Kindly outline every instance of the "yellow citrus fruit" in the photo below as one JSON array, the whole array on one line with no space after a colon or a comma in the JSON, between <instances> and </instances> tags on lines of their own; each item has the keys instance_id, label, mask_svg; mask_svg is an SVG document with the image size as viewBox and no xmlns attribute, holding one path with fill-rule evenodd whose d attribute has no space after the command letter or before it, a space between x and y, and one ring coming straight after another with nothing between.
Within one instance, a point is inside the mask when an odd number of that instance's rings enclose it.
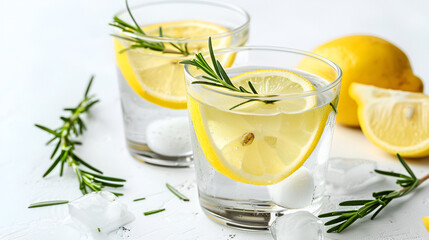
<instances>
[{"instance_id":1,"label":"yellow citrus fruit","mask_svg":"<svg viewBox=\"0 0 429 240\"><path fill-rule=\"evenodd\" d=\"M349 126L359 126L357 114L357 107L355 103L349 96L348 90L352 82L362 83L379 87L393 89L416 92L423 92L423 84L421 80L413 74L409 60L403 51L391 43L385 40L374 36L364 35L352 35L339 38L325 43L313 50L313 52L326 58L337 64L342 69L343 74L337 119L339 123ZM329 75L332 70L322 66L309 58L305 58L300 64L300 68L314 74L327 77L329 80Z\"/></svg>"},{"instance_id":2,"label":"yellow citrus fruit","mask_svg":"<svg viewBox=\"0 0 429 240\"><path fill-rule=\"evenodd\" d=\"M363 84L353 83L350 88L349 95L357 102L359 123L365 136L373 143L387 152L394 154L398 153L405 157L420 157L429 156L429 96L419 93L409 92L379 88Z\"/></svg>"},{"instance_id":3,"label":"yellow citrus fruit","mask_svg":"<svg viewBox=\"0 0 429 240\"><path fill-rule=\"evenodd\" d=\"M317 102L315 96L294 100L283 100L272 103L267 103L256 101L244 104L230 111L231 103L219 101L210 106L199 102L194 96L188 95L188 107L196 135L205 156L213 168L222 174L236 181L257 185L267 185L276 183L284 179L298 169L310 155L321 137L328 115L332 109L328 106L315 108ZM243 87L250 91L247 81L251 81L257 92L262 95L296 93L314 90L313 84L301 76L289 71L272 69L247 72L230 79L235 85Z\"/></svg>"},{"instance_id":4,"label":"yellow citrus fruit","mask_svg":"<svg viewBox=\"0 0 429 240\"><path fill-rule=\"evenodd\" d=\"M422 217L422 220L428 232L429 232L429 217Z\"/></svg>"},{"instance_id":5,"label":"yellow citrus fruit","mask_svg":"<svg viewBox=\"0 0 429 240\"><path fill-rule=\"evenodd\" d=\"M183 60L187 57L179 54L164 53L147 49L141 48L120 52L129 46L130 42L119 39L114 39L114 47L117 66L130 87L140 96L148 101L161 106L174 109L186 109L186 93L184 80L183 65L178 63ZM160 26L162 29L163 36L186 39L212 35L227 32L227 29L219 25L202 21L193 21L183 21L162 23L143 27L142 29L147 35L158 36ZM187 45L189 52L193 53L207 49L207 40L201 41L191 42ZM213 48L229 47L231 40L231 36L213 39ZM222 63L227 66L232 64L233 56L223 58ZM164 43L167 50L175 51L174 46L168 43Z\"/></svg>"}]
</instances>

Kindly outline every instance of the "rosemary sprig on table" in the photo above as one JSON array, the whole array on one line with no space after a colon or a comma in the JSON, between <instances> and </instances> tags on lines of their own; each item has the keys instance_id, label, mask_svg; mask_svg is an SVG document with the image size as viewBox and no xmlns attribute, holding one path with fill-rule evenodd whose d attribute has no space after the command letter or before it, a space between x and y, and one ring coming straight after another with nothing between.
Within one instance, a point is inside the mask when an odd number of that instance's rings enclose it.
<instances>
[{"instance_id":1,"label":"rosemary sprig on table","mask_svg":"<svg viewBox=\"0 0 429 240\"><path fill-rule=\"evenodd\" d=\"M57 156L52 164L44 174L43 177L45 177L58 165L60 165L60 176L63 176L64 167L66 163L74 169L79 183L79 187L82 193L87 195L88 191L99 191L106 186L116 188L124 186L114 182L124 182L127 180L112 177L104 176L102 171L94 167L76 155L75 150L76 145L81 145L82 143L76 140L72 139L73 134L76 137L81 136L86 127L80 115L88 112L93 105L100 101L88 95L94 76L92 76L86 89L83 100L74 108L64 108L65 111L70 112L70 116L66 117L61 116L60 118L63 123L61 127L53 129L37 124L34 125L54 136L47 142L47 145L57 140L57 142L50 158L52 159ZM83 166L89 169L84 171ZM116 195L123 195L119 193L113 193ZM95 173L88 170L94 171Z\"/></svg>"},{"instance_id":2,"label":"rosemary sprig on table","mask_svg":"<svg viewBox=\"0 0 429 240\"><path fill-rule=\"evenodd\" d=\"M211 36L208 41L208 44L210 56L212 62L213 68L209 65L201 53L195 54L195 58L191 60L184 60L179 63L186 64L194 66L200 69L205 72L209 76L202 76L206 81L193 81L192 84L201 84L205 85L218 87L227 89L232 91L258 95L258 93L251 82L248 80L249 91L242 86L236 87L231 81L226 72L219 61L215 57L212 45ZM268 104L276 102L276 100L268 100L250 99L246 101L236 105L229 109L231 110L240 106L247 103L254 101L261 101Z\"/></svg>"},{"instance_id":3,"label":"rosemary sprig on table","mask_svg":"<svg viewBox=\"0 0 429 240\"><path fill-rule=\"evenodd\" d=\"M372 195L374 199L366 200L354 200L342 202L338 205L343 206L361 206L359 209L353 210L331 212L319 215L320 218L332 217L336 217L336 218L325 223L326 226L337 224L337 225L327 230L328 233L333 232L340 233L356 221L366 216L375 211L371 218L372 221L392 200L405 196L412 191L429 178L429 174L421 178L417 178L411 169L399 154L396 154L399 160L408 173L410 175L405 175L400 173L383 171L381 170L375 170L376 173L397 178L396 184L402 187L402 189L396 190L387 190L373 193Z\"/></svg>"},{"instance_id":4,"label":"rosemary sprig on table","mask_svg":"<svg viewBox=\"0 0 429 240\"><path fill-rule=\"evenodd\" d=\"M136 37L128 36L130 34L137 36L148 36L142 29L135 19L130 9L128 4L128 0L125 0L126 8L128 13L134 24L134 26L128 23L116 16L114 16L112 23L108 24L121 30L124 35L111 34L115 37L124 40L131 42L130 46L120 51L120 53L133 49L144 48L150 49L155 51L159 51L165 53L181 54L186 56L190 55L187 43L184 44L168 42L167 44L171 45L175 49L168 49L163 42L156 42L144 40L140 38ZM159 37L164 37L163 32L160 26L158 32Z\"/></svg>"}]
</instances>

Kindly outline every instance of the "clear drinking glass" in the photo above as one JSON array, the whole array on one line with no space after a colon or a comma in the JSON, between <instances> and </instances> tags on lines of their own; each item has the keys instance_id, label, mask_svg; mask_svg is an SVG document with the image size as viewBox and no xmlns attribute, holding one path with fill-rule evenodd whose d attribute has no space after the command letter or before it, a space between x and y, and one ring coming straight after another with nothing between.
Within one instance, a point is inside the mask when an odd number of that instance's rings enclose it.
<instances>
[{"instance_id":1,"label":"clear drinking glass","mask_svg":"<svg viewBox=\"0 0 429 240\"><path fill-rule=\"evenodd\" d=\"M325 185L325 174L335 120L340 89L341 71L337 65L327 59L308 52L284 48L270 47L238 47L215 51L216 58L224 58L231 55L235 56L234 62L225 69L233 83L238 80L234 77L244 73L257 70L280 69L288 74L296 73L308 80L298 80L298 84L303 84L312 89L299 92L290 91L286 94L276 95L257 96L194 83L192 82L204 80L202 71L190 65L185 65L185 74L188 102L188 109L191 120L191 133L200 203L204 211L210 218L227 225L250 230L265 230L277 217L290 212L301 210L317 213L320 209ZM255 78L249 79L258 89L276 88L278 84L273 77L267 76L262 82L254 83ZM248 85L236 83L246 88L250 91Z\"/></svg>"},{"instance_id":2,"label":"clear drinking glass","mask_svg":"<svg viewBox=\"0 0 429 240\"><path fill-rule=\"evenodd\" d=\"M158 165L178 167L187 166L192 163L192 153L186 109L186 93L184 80L183 65L177 62L192 57L198 51L204 52L207 48L207 39L210 35L214 41L214 48L241 46L245 44L248 38L249 25L250 17L244 10L233 5L211 1L174 0L151 2L131 7L132 15L146 35L125 32L117 28L113 31L114 39L115 53L126 141L129 152L138 160ZM133 47L134 42L129 38L165 46L166 51L158 51L142 47ZM126 9L115 15L122 20L134 26L134 22ZM190 53L179 53L177 47Z\"/></svg>"}]
</instances>

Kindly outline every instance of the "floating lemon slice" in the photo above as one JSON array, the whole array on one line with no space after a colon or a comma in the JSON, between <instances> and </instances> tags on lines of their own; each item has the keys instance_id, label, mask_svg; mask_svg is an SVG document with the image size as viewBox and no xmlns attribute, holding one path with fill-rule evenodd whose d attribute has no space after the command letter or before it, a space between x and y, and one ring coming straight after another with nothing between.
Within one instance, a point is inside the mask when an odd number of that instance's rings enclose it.
<instances>
[{"instance_id":1,"label":"floating lemon slice","mask_svg":"<svg viewBox=\"0 0 429 240\"><path fill-rule=\"evenodd\" d=\"M189 95L188 106L196 135L204 154L211 165L220 173L234 180L248 184L263 185L274 184L284 179L300 167L313 151L321 137L328 115L332 109L328 105L316 109L316 97L312 96L295 101L291 100L284 100L271 103L256 101L239 106L232 111L228 110L231 106L221 106L214 104L217 108L200 103ZM251 81L257 92L262 95L297 93L314 90L313 85L308 80L293 72L282 70L259 70L245 73L231 79L235 86L242 86L249 90L248 81Z\"/></svg>"},{"instance_id":2,"label":"floating lemon slice","mask_svg":"<svg viewBox=\"0 0 429 240\"><path fill-rule=\"evenodd\" d=\"M161 106L174 109L186 109L186 94L183 69L183 65L178 63L187 57L180 54L167 54L160 52L142 48L126 51L120 54L120 51L126 48L131 42L115 39L114 44L116 60L117 65L123 76L133 90L140 96L148 101ZM147 35L158 36L160 27L162 28L163 36L186 39L214 35L221 33L228 32L228 29L216 24L200 21L180 21L176 22L170 22L152 25L141 28ZM194 53L200 51L204 51L207 47L207 40L195 42L190 42L187 47L190 53ZM225 37L219 38L213 40L213 45L214 49L227 47L230 45L231 39L230 35ZM230 55L222 59L222 63L228 66L232 64L233 56ZM165 43L166 49L171 50L176 50L171 44Z\"/></svg>"},{"instance_id":3,"label":"floating lemon slice","mask_svg":"<svg viewBox=\"0 0 429 240\"><path fill-rule=\"evenodd\" d=\"M384 150L393 154L399 153L403 157L418 157L429 156L429 96L423 94L379 88L372 86L361 84L353 83L350 88L349 92L351 97L357 102L358 108L358 119L363 132L368 139L373 143Z\"/></svg>"}]
</instances>

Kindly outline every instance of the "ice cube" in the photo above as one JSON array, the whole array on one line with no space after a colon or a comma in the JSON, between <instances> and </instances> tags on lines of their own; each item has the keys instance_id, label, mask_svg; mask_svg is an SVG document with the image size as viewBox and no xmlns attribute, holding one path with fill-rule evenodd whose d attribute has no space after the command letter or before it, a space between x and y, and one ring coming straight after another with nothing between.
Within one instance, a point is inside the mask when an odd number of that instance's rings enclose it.
<instances>
[{"instance_id":1,"label":"ice cube","mask_svg":"<svg viewBox=\"0 0 429 240\"><path fill-rule=\"evenodd\" d=\"M337 193L350 193L359 191L364 189L368 186L384 179L384 177L374 172L377 167L377 163L373 161L369 160L359 159L337 158L333 158L328 160L328 165L327 178L326 176L327 183L332 185L335 189Z\"/></svg>"},{"instance_id":2,"label":"ice cube","mask_svg":"<svg viewBox=\"0 0 429 240\"><path fill-rule=\"evenodd\" d=\"M310 213L306 211L299 211L297 212L291 213L277 218L270 227L270 231L272 235L275 240L319 240L323 239L322 222L316 217Z\"/></svg>"},{"instance_id":3,"label":"ice cube","mask_svg":"<svg viewBox=\"0 0 429 240\"><path fill-rule=\"evenodd\" d=\"M82 231L91 233L94 236L107 234L133 221L134 217L132 213L127 210L127 206L119 201L115 195L106 191L102 191L98 192L93 192L85 195L75 200L68 204L69 212L71 219L78 224Z\"/></svg>"},{"instance_id":4,"label":"ice cube","mask_svg":"<svg viewBox=\"0 0 429 240\"><path fill-rule=\"evenodd\" d=\"M280 206L287 208L302 208L310 205L312 201L314 189L314 181L312 176L309 170L305 167L301 167L291 175L282 181L276 184L270 185L268 187L272 202Z\"/></svg>"},{"instance_id":5,"label":"ice cube","mask_svg":"<svg viewBox=\"0 0 429 240\"><path fill-rule=\"evenodd\" d=\"M187 117L176 117L174 118L164 119L155 121L148 125L146 132L146 137L147 143L150 149L155 152L162 155L167 156L184 156L192 154L190 135L189 125Z\"/></svg>"}]
</instances>

